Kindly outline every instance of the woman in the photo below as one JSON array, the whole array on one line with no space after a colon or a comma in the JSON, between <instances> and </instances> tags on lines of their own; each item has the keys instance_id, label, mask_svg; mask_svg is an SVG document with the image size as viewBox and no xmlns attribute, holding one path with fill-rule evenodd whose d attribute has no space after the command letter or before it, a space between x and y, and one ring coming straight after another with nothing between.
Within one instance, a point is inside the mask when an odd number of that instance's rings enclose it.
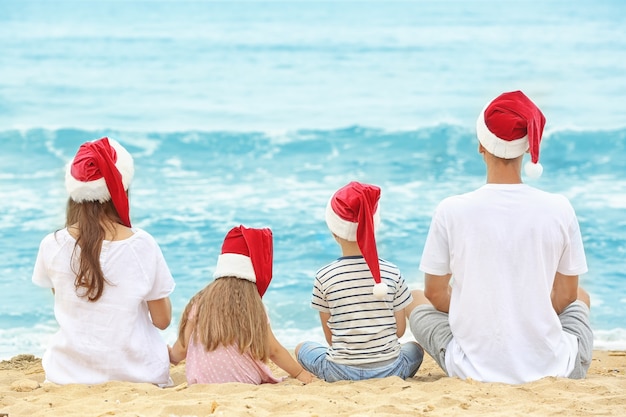
<instances>
[{"instance_id":1,"label":"woman","mask_svg":"<svg viewBox=\"0 0 626 417\"><path fill-rule=\"evenodd\" d=\"M169 383L169 362L167 346L159 332L169 326L171 319L171 306L169 297L175 286L173 279L159 246L151 235L142 230L131 227L128 196L128 189L134 174L133 157L117 142L106 137L82 145L67 168L65 182L69 196L66 227L46 236L41 243L32 278L35 284L53 289L55 304L55 316L59 327L42 359L47 381L62 384L76 383L93 384L111 381L148 382L163 386Z\"/></svg>"}]
</instances>

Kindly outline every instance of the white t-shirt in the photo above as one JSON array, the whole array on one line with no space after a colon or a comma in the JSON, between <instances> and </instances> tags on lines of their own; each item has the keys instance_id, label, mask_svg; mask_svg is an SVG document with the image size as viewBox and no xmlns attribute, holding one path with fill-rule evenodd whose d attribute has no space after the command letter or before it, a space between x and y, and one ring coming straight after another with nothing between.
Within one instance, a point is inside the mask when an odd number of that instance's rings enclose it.
<instances>
[{"instance_id":1,"label":"white t-shirt","mask_svg":"<svg viewBox=\"0 0 626 417\"><path fill-rule=\"evenodd\" d=\"M544 192L524 184L487 184L473 192L448 198L441 202L434 215L425 245L420 267L423 272L435 275L452 274L449 319L453 337L446 351L446 365L449 375L491 382L520 383L536 380L546 376L568 376L573 368L578 349L576 337L563 331L558 317L552 306L550 295L556 271L565 275L579 275L588 271L579 226L572 206L565 197Z\"/></svg>"},{"instance_id":2,"label":"white t-shirt","mask_svg":"<svg viewBox=\"0 0 626 417\"><path fill-rule=\"evenodd\" d=\"M134 234L126 240L103 242L100 260L102 269L107 281L101 298L92 303L85 297L79 297L74 286L75 275L71 267L72 254L76 241L65 228L45 237L41 243L32 279L35 284L48 288L54 288L55 317L59 325L59 331L54 335L42 361L47 380L59 384L79 383L95 384L113 380L167 384L169 379L169 359L167 347L158 330L151 322L147 302L169 296L175 287L174 281L160 249L153 237L141 229L133 229Z\"/></svg>"}]
</instances>

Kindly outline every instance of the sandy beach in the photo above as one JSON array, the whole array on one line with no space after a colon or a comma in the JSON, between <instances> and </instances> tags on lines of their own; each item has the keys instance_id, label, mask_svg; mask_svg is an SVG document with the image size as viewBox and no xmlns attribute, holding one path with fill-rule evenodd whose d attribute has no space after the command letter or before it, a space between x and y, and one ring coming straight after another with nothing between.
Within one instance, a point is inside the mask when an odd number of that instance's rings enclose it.
<instances>
[{"instance_id":1,"label":"sandy beach","mask_svg":"<svg viewBox=\"0 0 626 417\"><path fill-rule=\"evenodd\" d=\"M318 380L305 386L290 378L279 384L255 386L243 384L201 385L186 386L184 363L171 368L174 387L162 389L150 384L114 382L91 386L73 385L61 386L44 382L44 375L40 359L30 355L20 355L0 363L0 416L18 417L27 416L165 416L169 417L216 416L426 416L626 416L626 351L594 351L594 358L586 380L573 380L551 377L523 385L510 385L479 382L446 377L430 357L426 357L416 377L405 381L394 377L369 381L328 383ZM271 366L276 375L286 375L279 368Z\"/></svg>"}]
</instances>

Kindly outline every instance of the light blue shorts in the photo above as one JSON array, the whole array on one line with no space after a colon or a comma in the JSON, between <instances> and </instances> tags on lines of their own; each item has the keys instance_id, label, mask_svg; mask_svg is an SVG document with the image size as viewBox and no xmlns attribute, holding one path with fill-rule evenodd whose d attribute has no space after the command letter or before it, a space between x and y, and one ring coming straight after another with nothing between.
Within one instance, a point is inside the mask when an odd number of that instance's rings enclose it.
<instances>
[{"instance_id":1,"label":"light blue shorts","mask_svg":"<svg viewBox=\"0 0 626 417\"><path fill-rule=\"evenodd\" d=\"M409 317L409 323L411 331L418 342L446 373L445 358L446 348L453 337L448 320L448 314L438 311L430 305L421 305L414 308ZM568 378L575 379L580 379L585 377L592 360L593 334L589 319L590 312L588 306L581 301L576 301L567 307L559 316L563 330L577 337L579 347L575 366Z\"/></svg>"},{"instance_id":2,"label":"light blue shorts","mask_svg":"<svg viewBox=\"0 0 626 417\"><path fill-rule=\"evenodd\" d=\"M298 351L297 360L307 371L328 382L333 382L345 380L362 380L376 378L382 378L390 376L397 376L403 379L413 377L421 365L424 353L422 348L417 343L409 342L401 344L401 350L398 358L378 365L374 363L359 366L338 364L328 359L327 352L328 346L315 342L304 342Z\"/></svg>"}]
</instances>

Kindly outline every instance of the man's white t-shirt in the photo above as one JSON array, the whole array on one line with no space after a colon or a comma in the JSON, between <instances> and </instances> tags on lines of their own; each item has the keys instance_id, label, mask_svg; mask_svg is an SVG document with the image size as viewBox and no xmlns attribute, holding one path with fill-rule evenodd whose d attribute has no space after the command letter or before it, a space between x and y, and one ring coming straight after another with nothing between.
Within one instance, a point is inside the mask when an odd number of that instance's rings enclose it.
<instances>
[{"instance_id":1,"label":"man's white t-shirt","mask_svg":"<svg viewBox=\"0 0 626 417\"><path fill-rule=\"evenodd\" d=\"M434 275L452 274L449 319L453 337L446 350L446 366L449 375L491 382L520 383L536 380L546 376L568 376L572 371L578 350L576 337L563 331L558 317L552 306L550 295L556 272L573 276L586 273L587 267L579 226L572 206L564 196L548 193L524 184L487 184L472 192L447 198L440 203L433 217L420 265L421 271Z\"/></svg>"},{"instance_id":2,"label":"man's white t-shirt","mask_svg":"<svg viewBox=\"0 0 626 417\"><path fill-rule=\"evenodd\" d=\"M40 286L54 289L54 311L59 327L43 357L42 362L48 381L60 384L76 383L93 384L114 380L134 382L148 382L165 386L169 380L169 359L167 347L158 330L151 322L147 302L167 297L174 289L174 281L160 249L153 237L141 229L133 229L134 234L126 240L103 242L100 259L102 269L107 281L101 298L94 302L78 296L74 285L75 277L70 261L76 242L65 228L45 237L41 243L32 278L33 282Z\"/></svg>"}]
</instances>

